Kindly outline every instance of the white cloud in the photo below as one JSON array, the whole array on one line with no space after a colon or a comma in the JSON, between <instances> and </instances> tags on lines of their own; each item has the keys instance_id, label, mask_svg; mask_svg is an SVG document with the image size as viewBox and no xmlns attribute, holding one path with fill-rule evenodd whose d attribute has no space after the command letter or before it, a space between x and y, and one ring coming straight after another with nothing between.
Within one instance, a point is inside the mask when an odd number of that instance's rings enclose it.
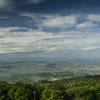
<instances>
[{"instance_id":1,"label":"white cloud","mask_svg":"<svg viewBox=\"0 0 100 100\"><path fill-rule=\"evenodd\" d=\"M52 16L50 19L50 17L41 21L41 26L48 27L69 27L75 25L76 21L75 16Z\"/></svg>"},{"instance_id":2,"label":"white cloud","mask_svg":"<svg viewBox=\"0 0 100 100\"><path fill-rule=\"evenodd\" d=\"M64 50L65 51L78 49L76 50L89 50L93 49L93 50L97 49L97 47L99 48L100 41L99 37L100 35L92 35L88 37L88 36L85 38L81 37L84 35L89 33L84 33L84 31L76 31L64 32L60 32L57 34L56 34L49 32L47 33L43 31L39 30L35 30L29 29L28 31L24 32L11 32L11 30L18 29L18 27L9 27L7 28L0 28L0 37L3 36L5 37L1 38L0 39L0 54L4 53L21 52L26 52L37 51L41 50L47 52L45 53L60 51Z\"/></svg>"},{"instance_id":3,"label":"white cloud","mask_svg":"<svg viewBox=\"0 0 100 100\"><path fill-rule=\"evenodd\" d=\"M20 27L16 27L0 28L0 37L3 37L1 38L0 39L0 53L19 52L26 52L42 50L48 53L49 52L63 51L78 50L89 50L93 49L93 50L97 49L97 47L99 48L100 41L99 36L100 38L100 34L96 32L94 32L90 30L81 30L81 27L82 28L91 28L96 27L97 24L95 24L90 21L89 20L83 23L76 25L77 23L77 16L73 15L66 16L56 15L37 14L33 13L34 14L28 13L24 13L19 15L22 16L29 17L31 22L35 23L39 28L39 29L35 30L37 29L31 30L33 29L26 29L28 30L24 32L22 31L11 31L14 30L19 30L22 28ZM63 29L64 28L71 28L71 30L67 31L60 31L57 33L53 33L49 31L48 32L44 31L43 32L43 27L48 27L50 30L53 26L54 28L59 27ZM80 30L76 30L72 28L73 26L79 29L80 29Z\"/></svg>"},{"instance_id":4,"label":"white cloud","mask_svg":"<svg viewBox=\"0 0 100 100\"><path fill-rule=\"evenodd\" d=\"M100 47L86 47L81 49L85 50L92 50L99 49Z\"/></svg>"},{"instance_id":5,"label":"white cloud","mask_svg":"<svg viewBox=\"0 0 100 100\"><path fill-rule=\"evenodd\" d=\"M85 22L81 23L75 26L78 28L87 28L96 27L97 25L98 24L94 24L91 22Z\"/></svg>"},{"instance_id":6,"label":"white cloud","mask_svg":"<svg viewBox=\"0 0 100 100\"><path fill-rule=\"evenodd\" d=\"M100 22L100 15L88 15L88 20L96 22Z\"/></svg>"},{"instance_id":7,"label":"white cloud","mask_svg":"<svg viewBox=\"0 0 100 100\"><path fill-rule=\"evenodd\" d=\"M50 47L49 49L47 45L49 44L46 45L44 44L41 45L39 42L36 41L43 41L41 40L46 39L50 38L48 39L57 38L61 36L58 36L51 34L53 33L47 34L45 32L37 30L31 30L31 29L25 32L11 32L11 30L18 29L18 27L11 27L7 28L1 28L0 31L0 37L3 36L5 37L1 38L0 39L0 53L1 53L5 52L3 53L16 52L27 52L31 51L40 50L53 51L54 49Z\"/></svg>"},{"instance_id":8,"label":"white cloud","mask_svg":"<svg viewBox=\"0 0 100 100\"><path fill-rule=\"evenodd\" d=\"M57 28L55 27L63 28L67 28L75 26L75 25L77 22L77 17L73 15L66 16L56 15L52 15L40 14L32 13L34 14L30 13L23 13L19 15L21 16L25 16L33 19L33 23L35 21L37 26L40 28L47 27L53 27Z\"/></svg>"}]
</instances>

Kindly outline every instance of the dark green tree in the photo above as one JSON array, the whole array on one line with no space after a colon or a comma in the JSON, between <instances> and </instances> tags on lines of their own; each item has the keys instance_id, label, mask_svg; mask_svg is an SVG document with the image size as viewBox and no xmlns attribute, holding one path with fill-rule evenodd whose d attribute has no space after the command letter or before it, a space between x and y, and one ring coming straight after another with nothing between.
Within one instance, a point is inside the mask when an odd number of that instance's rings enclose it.
<instances>
[{"instance_id":1,"label":"dark green tree","mask_svg":"<svg viewBox=\"0 0 100 100\"><path fill-rule=\"evenodd\" d=\"M45 86L44 90L43 91L41 96L41 100L64 100L64 94L62 90L57 90L59 89L54 88L51 86L47 86L49 85Z\"/></svg>"}]
</instances>

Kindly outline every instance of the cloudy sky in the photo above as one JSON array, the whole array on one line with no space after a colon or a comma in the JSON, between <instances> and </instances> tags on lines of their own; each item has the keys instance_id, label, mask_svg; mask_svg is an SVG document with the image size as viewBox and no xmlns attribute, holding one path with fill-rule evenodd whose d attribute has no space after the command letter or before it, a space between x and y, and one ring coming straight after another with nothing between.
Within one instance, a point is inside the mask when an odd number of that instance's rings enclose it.
<instances>
[{"instance_id":1,"label":"cloudy sky","mask_svg":"<svg viewBox=\"0 0 100 100\"><path fill-rule=\"evenodd\" d=\"M6 60L4 61L13 60L36 60L49 59L58 60L71 59L76 58L74 59L86 58L84 59L93 58L100 58L100 5L100 0L0 0L0 60Z\"/></svg>"}]
</instances>

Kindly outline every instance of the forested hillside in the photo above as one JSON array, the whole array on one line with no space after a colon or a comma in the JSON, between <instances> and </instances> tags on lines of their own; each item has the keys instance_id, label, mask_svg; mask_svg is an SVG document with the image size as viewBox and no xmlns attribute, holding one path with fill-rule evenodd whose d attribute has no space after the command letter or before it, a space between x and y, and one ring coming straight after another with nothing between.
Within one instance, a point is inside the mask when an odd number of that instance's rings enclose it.
<instances>
[{"instance_id":1,"label":"forested hillside","mask_svg":"<svg viewBox=\"0 0 100 100\"><path fill-rule=\"evenodd\" d=\"M36 83L19 83L21 82L12 83L0 82L0 100L100 100L100 76L90 76L86 77L82 77L74 79L63 80L57 81L40 81Z\"/></svg>"}]
</instances>

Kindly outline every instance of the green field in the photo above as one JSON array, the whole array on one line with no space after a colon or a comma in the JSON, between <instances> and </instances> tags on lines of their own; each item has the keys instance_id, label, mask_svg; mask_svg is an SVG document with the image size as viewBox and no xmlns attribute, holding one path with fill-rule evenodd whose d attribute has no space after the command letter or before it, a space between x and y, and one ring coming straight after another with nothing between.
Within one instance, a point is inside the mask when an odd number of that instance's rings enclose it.
<instances>
[{"instance_id":1,"label":"green field","mask_svg":"<svg viewBox=\"0 0 100 100\"><path fill-rule=\"evenodd\" d=\"M30 82L44 80L59 80L73 78L84 76L93 75L91 76L98 75L100 74L100 63L90 62L75 62L71 61L73 62L59 63L42 63L26 62L22 62L6 63L0 63L0 80L2 81L17 82L15 81Z\"/></svg>"}]
</instances>

